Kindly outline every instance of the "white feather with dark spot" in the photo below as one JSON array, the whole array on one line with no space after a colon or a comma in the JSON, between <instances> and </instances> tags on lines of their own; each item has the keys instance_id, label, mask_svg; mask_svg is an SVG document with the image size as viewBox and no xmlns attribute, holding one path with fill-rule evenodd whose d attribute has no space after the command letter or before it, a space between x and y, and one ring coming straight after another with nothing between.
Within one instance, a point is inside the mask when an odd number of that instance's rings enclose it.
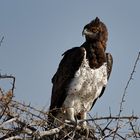
<instances>
[{"instance_id":1,"label":"white feather with dark spot","mask_svg":"<svg viewBox=\"0 0 140 140\"><path fill-rule=\"evenodd\" d=\"M88 60L86 58L86 52L85 50L84 58L80 67L77 72L76 72L74 77L71 82L71 83L68 88L68 94L63 104L63 107L66 108L73 108L74 110L74 114L76 115L81 112L87 112L90 110L95 99L99 97L100 94L103 87L106 86L107 82L107 64L105 63L99 68L98 69L94 69L90 68Z\"/></svg>"}]
</instances>

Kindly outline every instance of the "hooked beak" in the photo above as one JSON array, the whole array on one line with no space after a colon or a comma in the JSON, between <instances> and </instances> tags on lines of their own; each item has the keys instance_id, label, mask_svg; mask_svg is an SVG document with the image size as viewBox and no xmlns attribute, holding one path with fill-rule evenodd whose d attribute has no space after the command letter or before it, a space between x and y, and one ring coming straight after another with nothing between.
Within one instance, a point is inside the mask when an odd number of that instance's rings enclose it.
<instances>
[{"instance_id":1,"label":"hooked beak","mask_svg":"<svg viewBox=\"0 0 140 140\"><path fill-rule=\"evenodd\" d=\"M92 36L93 34L94 33L90 31L86 28L85 28L82 33L82 36L85 36L83 35L88 36Z\"/></svg>"}]
</instances>

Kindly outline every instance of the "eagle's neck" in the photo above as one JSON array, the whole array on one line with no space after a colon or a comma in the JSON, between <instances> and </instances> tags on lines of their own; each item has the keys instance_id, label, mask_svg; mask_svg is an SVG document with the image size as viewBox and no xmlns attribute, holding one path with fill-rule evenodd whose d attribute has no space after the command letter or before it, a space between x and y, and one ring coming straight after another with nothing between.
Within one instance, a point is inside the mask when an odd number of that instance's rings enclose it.
<instances>
[{"instance_id":1,"label":"eagle's neck","mask_svg":"<svg viewBox=\"0 0 140 140\"><path fill-rule=\"evenodd\" d=\"M101 42L97 41L93 41L95 42L86 42L80 47L84 47L87 53L85 54L87 54L86 57L87 58L89 62L89 66L94 69L94 68L98 68L103 65L104 62L106 62L106 56L104 48Z\"/></svg>"}]
</instances>

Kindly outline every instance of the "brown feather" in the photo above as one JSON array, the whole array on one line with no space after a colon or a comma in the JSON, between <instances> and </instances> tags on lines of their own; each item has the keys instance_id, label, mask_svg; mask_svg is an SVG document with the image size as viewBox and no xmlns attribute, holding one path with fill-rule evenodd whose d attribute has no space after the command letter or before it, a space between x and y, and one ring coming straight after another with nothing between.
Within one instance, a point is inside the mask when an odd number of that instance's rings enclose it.
<instances>
[{"instance_id":1,"label":"brown feather","mask_svg":"<svg viewBox=\"0 0 140 140\"><path fill-rule=\"evenodd\" d=\"M57 71L53 77L52 80L53 85L52 92L51 101L50 110L52 110L53 108L52 114L55 115L57 114L55 110L55 108L61 108L64 101L67 95L67 90L68 86L73 78L75 73L78 69L81 64L81 63L83 59L84 53L82 48L80 47L76 47L67 51L63 54L64 56L60 63Z\"/></svg>"}]
</instances>

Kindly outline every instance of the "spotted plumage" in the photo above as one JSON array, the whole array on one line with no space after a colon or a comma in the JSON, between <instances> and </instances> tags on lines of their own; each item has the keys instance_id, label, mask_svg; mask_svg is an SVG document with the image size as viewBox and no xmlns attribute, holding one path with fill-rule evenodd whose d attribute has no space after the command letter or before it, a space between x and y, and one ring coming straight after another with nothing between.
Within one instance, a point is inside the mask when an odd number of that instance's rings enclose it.
<instances>
[{"instance_id":1,"label":"spotted plumage","mask_svg":"<svg viewBox=\"0 0 140 140\"><path fill-rule=\"evenodd\" d=\"M84 27L82 34L85 35L86 40L80 47L76 47L68 50L63 54L63 58L60 63L56 73L55 74L52 79L53 86L52 91L51 101L50 108L50 116L55 116L50 120L54 123L54 118L58 118L62 121L68 120L72 121L76 121L78 119L86 119L86 115L92 108L98 98L101 97L104 91L111 72L113 60L111 54L105 52L106 50L107 35L108 35L107 29L104 23L99 20L99 18L92 21ZM82 125L86 125L85 121Z\"/></svg>"}]
</instances>

